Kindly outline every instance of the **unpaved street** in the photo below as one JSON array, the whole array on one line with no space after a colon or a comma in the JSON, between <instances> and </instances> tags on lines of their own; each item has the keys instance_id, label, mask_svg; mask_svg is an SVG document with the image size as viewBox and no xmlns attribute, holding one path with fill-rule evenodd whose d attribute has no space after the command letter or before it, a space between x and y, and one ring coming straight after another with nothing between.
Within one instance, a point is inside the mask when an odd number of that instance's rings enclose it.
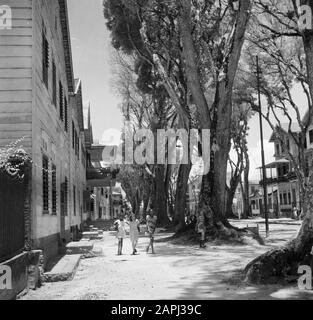
<instances>
[{"instance_id":1,"label":"unpaved street","mask_svg":"<svg viewBox=\"0 0 313 320\"><path fill-rule=\"evenodd\" d=\"M271 237L266 242L266 246L261 246L254 241L248 242L244 245L208 244L206 251L195 246L187 246L165 242L156 243L156 256L145 254L146 238L141 238L139 248L140 255L136 256L130 255L131 251L129 238L125 242L123 256L117 256L117 246L115 237L110 233L105 233L103 241L96 242L96 246L103 248L103 256L90 259L82 260L74 280L68 282L48 284L36 291L31 292L21 299L50 300L104 300L109 299L124 300L181 299L197 299L201 300L220 299L312 299L313 295L309 292L300 291L294 286L289 287L273 286L247 286L240 281L240 272L249 261L261 253L265 252L271 247L283 244L288 239L297 231L299 225L286 223L271 224ZM158 239L166 238L169 234L158 234ZM261 224L261 234L264 228Z\"/></svg>"}]
</instances>

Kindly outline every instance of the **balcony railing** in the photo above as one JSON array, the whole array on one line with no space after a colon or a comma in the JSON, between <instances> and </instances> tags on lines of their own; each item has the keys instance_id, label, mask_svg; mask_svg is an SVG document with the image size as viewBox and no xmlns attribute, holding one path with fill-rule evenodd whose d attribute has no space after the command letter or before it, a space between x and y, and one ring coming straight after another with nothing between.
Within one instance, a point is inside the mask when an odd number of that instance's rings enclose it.
<instances>
[{"instance_id":1,"label":"balcony railing","mask_svg":"<svg viewBox=\"0 0 313 320\"><path fill-rule=\"evenodd\" d=\"M287 183L293 180L297 179L297 177L295 173L293 172L291 172L283 176L274 178L268 178L266 179L266 183L267 185L274 184L283 183ZM261 180L260 183L260 185L263 185L263 180Z\"/></svg>"}]
</instances>

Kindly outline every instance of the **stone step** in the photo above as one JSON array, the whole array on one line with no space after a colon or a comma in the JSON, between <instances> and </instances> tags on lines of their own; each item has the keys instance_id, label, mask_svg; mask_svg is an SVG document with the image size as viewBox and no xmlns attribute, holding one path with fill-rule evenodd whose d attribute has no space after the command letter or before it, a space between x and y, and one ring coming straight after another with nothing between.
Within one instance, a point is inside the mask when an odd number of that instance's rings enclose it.
<instances>
[{"instance_id":1,"label":"stone step","mask_svg":"<svg viewBox=\"0 0 313 320\"><path fill-rule=\"evenodd\" d=\"M92 239L96 239L99 235L99 233L97 232L83 232L83 239L87 239L91 240Z\"/></svg>"},{"instance_id":2,"label":"stone step","mask_svg":"<svg viewBox=\"0 0 313 320\"><path fill-rule=\"evenodd\" d=\"M92 241L81 241L77 242L72 242L66 245L66 254L71 255L80 254L82 255L90 253L93 249L94 245L94 242Z\"/></svg>"},{"instance_id":3,"label":"stone step","mask_svg":"<svg viewBox=\"0 0 313 320\"><path fill-rule=\"evenodd\" d=\"M51 271L44 273L44 281L47 282L53 282L68 281L73 279L77 270L81 257L80 253L75 255L67 255L60 257L59 257L55 260L52 268Z\"/></svg>"}]
</instances>

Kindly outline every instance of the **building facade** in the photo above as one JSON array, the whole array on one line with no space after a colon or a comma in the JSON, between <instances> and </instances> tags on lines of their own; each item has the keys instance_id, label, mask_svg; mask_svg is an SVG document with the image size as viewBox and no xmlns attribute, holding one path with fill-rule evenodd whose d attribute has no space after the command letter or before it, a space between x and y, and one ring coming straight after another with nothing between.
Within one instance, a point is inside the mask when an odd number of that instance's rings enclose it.
<instances>
[{"instance_id":1,"label":"building facade","mask_svg":"<svg viewBox=\"0 0 313 320\"><path fill-rule=\"evenodd\" d=\"M51 0L47 1L39 0L8 0L7 4L12 8L12 29L0 30L0 145L4 146L13 141L24 137L22 144L32 159L31 206L31 239L34 247L43 250L46 261L58 254L59 245L72 239L80 227L83 211L83 193L86 186L86 161L83 119L81 82L74 79L72 60L67 4L65 0Z\"/></svg>"},{"instance_id":2,"label":"building facade","mask_svg":"<svg viewBox=\"0 0 313 320\"><path fill-rule=\"evenodd\" d=\"M293 125L289 128L289 124L282 124L271 136L269 141L274 145L274 161L266 165L266 171L267 198L268 210L272 218L287 217L292 217L294 208L301 210L300 193L298 181L291 162L287 154L291 153L296 160L299 154L299 149L294 139L301 131L297 125ZM255 213L263 214L264 209L263 188L261 188L258 192L250 197L250 201L252 209ZM262 168L260 168L261 176L260 186L263 186Z\"/></svg>"}]
</instances>

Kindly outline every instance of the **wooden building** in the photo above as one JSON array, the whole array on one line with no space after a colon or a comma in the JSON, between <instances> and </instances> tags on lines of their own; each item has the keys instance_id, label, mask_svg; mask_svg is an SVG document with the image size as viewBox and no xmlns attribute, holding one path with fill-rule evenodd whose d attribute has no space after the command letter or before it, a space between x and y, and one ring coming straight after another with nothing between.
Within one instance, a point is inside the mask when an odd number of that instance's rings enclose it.
<instances>
[{"instance_id":1,"label":"wooden building","mask_svg":"<svg viewBox=\"0 0 313 320\"><path fill-rule=\"evenodd\" d=\"M7 0L6 4L12 8L12 29L0 29L0 146L4 146L24 136L23 145L33 161L32 169L31 194L31 237L33 248L43 249L46 261L57 254L60 244L71 240L80 227L83 211L83 192L86 185L86 161L83 118L82 89L80 80L74 80L69 26L67 4L66 0Z\"/></svg>"}]
</instances>

